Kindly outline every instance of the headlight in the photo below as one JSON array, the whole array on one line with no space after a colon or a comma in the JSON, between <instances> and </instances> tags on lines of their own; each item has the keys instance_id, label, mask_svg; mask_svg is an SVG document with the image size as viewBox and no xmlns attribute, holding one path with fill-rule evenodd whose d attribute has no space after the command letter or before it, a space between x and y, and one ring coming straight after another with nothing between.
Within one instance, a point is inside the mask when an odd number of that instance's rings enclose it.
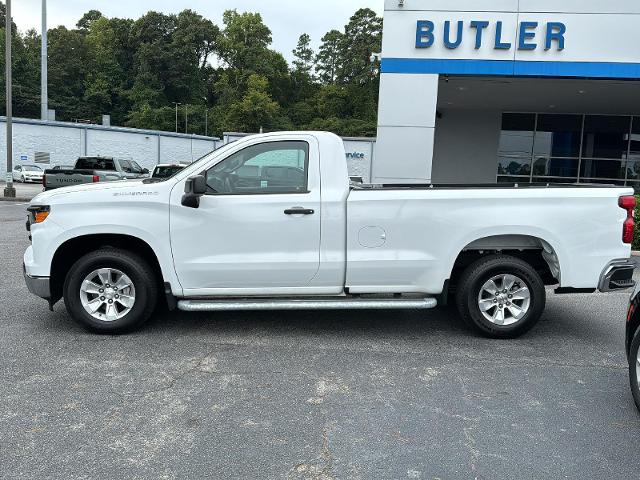
<instances>
[{"instance_id":1,"label":"headlight","mask_svg":"<svg viewBox=\"0 0 640 480\"><path fill-rule=\"evenodd\" d=\"M50 214L50 206L32 206L27 209L29 213L29 224L36 224L44 222Z\"/></svg>"}]
</instances>

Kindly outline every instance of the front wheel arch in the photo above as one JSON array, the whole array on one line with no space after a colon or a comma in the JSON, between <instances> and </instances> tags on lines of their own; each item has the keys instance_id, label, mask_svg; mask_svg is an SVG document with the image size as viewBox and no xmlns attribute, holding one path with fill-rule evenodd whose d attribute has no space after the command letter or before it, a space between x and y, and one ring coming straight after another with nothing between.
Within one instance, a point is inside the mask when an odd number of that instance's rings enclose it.
<instances>
[{"instance_id":1,"label":"front wheel arch","mask_svg":"<svg viewBox=\"0 0 640 480\"><path fill-rule=\"evenodd\" d=\"M63 288L65 280L71 266L79 259L89 253L103 248L110 247L124 251L128 251L139 256L147 262L153 270L157 285L162 289L164 278L158 258L153 249L148 243L137 237L119 234L94 234L77 237L68 240L59 246L54 255L51 263L50 278L51 297L50 302L53 307L63 296Z\"/></svg>"}]
</instances>

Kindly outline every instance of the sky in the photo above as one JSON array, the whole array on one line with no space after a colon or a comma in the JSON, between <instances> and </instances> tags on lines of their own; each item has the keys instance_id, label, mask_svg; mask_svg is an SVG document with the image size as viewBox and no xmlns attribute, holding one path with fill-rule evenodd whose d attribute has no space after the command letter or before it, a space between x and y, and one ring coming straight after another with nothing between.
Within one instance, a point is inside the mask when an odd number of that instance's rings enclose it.
<instances>
[{"instance_id":1,"label":"sky","mask_svg":"<svg viewBox=\"0 0 640 480\"><path fill-rule=\"evenodd\" d=\"M222 15L225 10L236 8L239 12L246 11L262 13L263 21L272 29L273 39L272 48L284 54L288 61L292 59L291 51L295 48L299 35L306 32L311 35L314 49L319 45L321 37L331 29L341 30L348 22L350 16L359 8L370 7L382 15L385 0L144 0L48 0L48 24L50 29L61 24L72 29L85 12L95 9L110 17L138 18L151 9L167 13L176 13L184 9L191 9L208 18L218 25L222 26ZM25 31L33 27L40 32L41 0L19 0L12 2L13 18L19 29Z\"/></svg>"}]
</instances>

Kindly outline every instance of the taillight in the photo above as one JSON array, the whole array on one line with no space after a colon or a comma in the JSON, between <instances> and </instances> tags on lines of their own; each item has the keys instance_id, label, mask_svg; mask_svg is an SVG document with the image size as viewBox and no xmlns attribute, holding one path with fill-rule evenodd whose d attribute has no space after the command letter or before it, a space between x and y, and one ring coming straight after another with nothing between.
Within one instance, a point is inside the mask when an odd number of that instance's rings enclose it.
<instances>
[{"instance_id":1,"label":"taillight","mask_svg":"<svg viewBox=\"0 0 640 480\"><path fill-rule=\"evenodd\" d=\"M627 322L630 322L633 317L635 310L635 304L633 303L631 303L628 310L627 317Z\"/></svg>"},{"instance_id":2,"label":"taillight","mask_svg":"<svg viewBox=\"0 0 640 480\"><path fill-rule=\"evenodd\" d=\"M93 183L99 183L100 181L100 177L97 175L93 175L92 179Z\"/></svg>"},{"instance_id":3,"label":"taillight","mask_svg":"<svg viewBox=\"0 0 640 480\"><path fill-rule=\"evenodd\" d=\"M636 200L634 196L624 196L619 198L619 206L627 211L627 218L623 225L623 242L626 244L632 244L634 239L635 222L634 217L634 212L636 205Z\"/></svg>"}]
</instances>

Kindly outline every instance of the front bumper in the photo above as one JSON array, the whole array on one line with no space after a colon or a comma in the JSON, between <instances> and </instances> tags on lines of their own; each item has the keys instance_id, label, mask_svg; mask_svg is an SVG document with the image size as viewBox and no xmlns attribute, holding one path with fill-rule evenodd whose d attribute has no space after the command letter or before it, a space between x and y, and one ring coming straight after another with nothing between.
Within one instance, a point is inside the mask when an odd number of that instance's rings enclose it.
<instances>
[{"instance_id":1,"label":"front bumper","mask_svg":"<svg viewBox=\"0 0 640 480\"><path fill-rule=\"evenodd\" d=\"M51 298L50 279L49 277L34 277L30 276L26 273L26 269L23 264L23 274L28 290L33 294L44 299L48 300Z\"/></svg>"},{"instance_id":2,"label":"front bumper","mask_svg":"<svg viewBox=\"0 0 640 480\"><path fill-rule=\"evenodd\" d=\"M636 266L632 260L628 259L622 259L610 262L604 270L601 275L598 289L602 292L609 292L623 290L635 287L635 281L633 280L633 276Z\"/></svg>"}]
</instances>

